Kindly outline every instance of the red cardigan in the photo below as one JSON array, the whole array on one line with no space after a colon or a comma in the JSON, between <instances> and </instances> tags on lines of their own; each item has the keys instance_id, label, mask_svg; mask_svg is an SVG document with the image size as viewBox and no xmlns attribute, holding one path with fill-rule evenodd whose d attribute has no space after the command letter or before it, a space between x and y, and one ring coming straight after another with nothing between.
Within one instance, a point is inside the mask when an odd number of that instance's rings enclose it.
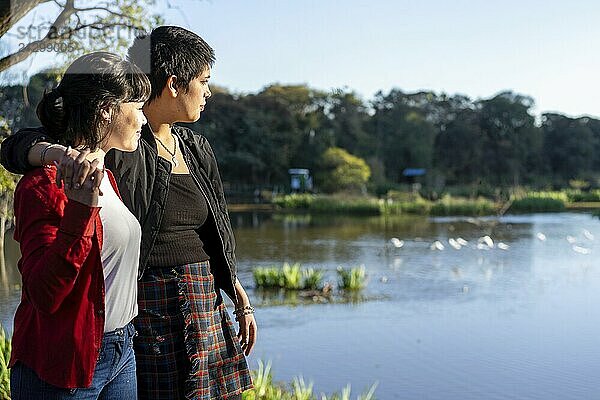
<instances>
[{"instance_id":1,"label":"red cardigan","mask_svg":"<svg viewBox=\"0 0 600 400\"><path fill-rule=\"evenodd\" d=\"M15 213L16 223L14 237L19 242L22 256L18 264L22 279L22 297L15 316L10 367L19 361L31 368L47 383L64 388L90 387L102 342L104 327L104 279L100 253L102 246L103 231L98 207L91 207L75 201L69 201L63 191L55 185L56 167L46 167L32 170L21 179L15 191ZM114 189L118 193L117 185L111 173L107 169L107 174Z\"/></svg>"}]
</instances>

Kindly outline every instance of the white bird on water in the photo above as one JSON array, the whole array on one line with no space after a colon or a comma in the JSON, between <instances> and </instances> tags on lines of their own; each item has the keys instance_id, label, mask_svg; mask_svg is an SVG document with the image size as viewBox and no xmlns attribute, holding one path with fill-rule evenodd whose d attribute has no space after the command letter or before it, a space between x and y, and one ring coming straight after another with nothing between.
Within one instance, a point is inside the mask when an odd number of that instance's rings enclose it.
<instances>
[{"instance_id":1,"label":"white bird on water","mask_svg":"<svg viewBox=\"0 0 600 400\"><path fill-rule=\"evenodd\" d=\"M484 244L488 246L490 248L494 248L494 243L490 236L487 235L480 238L479 237L478 243Z\"/></svg>"},{"instance_id":2,"label":"white bird on water","mask_svg":"<svg viewBox=\"0 0 600 400\"><path fill-rule=\"evenodd\" d=\"M575 246L572 247L573 251L577 252L577 253L586 255L591 253L591 250L580 246L575 245Z\"/></svg>"},{"instance_id":3,"label":"white bird on water","mask_svg":"<svg viewBox=\"0 0 600 400\"><path fill-rule=\"evenodd\" d=\"M592 241L594 240L594 236L591 232L586 229L583 230L583 234L588 240Z\"/></svg>"},{"instance_id":4,"label":"white bird on water","mask_svg":"<svg viewBox=\"0 0 600 400\"><path fill-rule=\"evenodd\" d=\"M438 240L431 244L430 249L433 250L437 250L441 251L445 249L445 246Z\"/></svg>"},{"instance_id":5,"label":"white bird on water","mask_svg":"<svg viewBox=\"0 0 600 400\"><path fill-rule=\"evenodd\" d=\"M570 235L569 234L566 238L566 239L570 244L574 244L577 240L576 238Z\"/></svg>"},{"instance_id":6,"label":"white bird on water","mask_svg":"<svg viewBox=\"0 0 600 400\"><path fill-rule=\"evenodd\" d=\"M458 243L457 239L451 238L447 240L449 241L448 242L454 249L459 250L463 247Z\"/></svg>"},{"instance_id":7,"label":"white bird on water","mask_svg":"<svg viewBox=\"0 0 600 400\"><path fill-rule=\"evenodd\" d=\"M464 239L461 237L460 237L456 239L456 242L462 246L466 246L468 245L468 241Z\"/></svg>"},{"instance_id":8,"label":"white bird on water","mask_svg":"<svg viewBox=\"0 0 600 400\"><path fill-rule=\"evenodd\" d=\"M477 245L477 249L480 250L490 250L490 247L483 243L478 243Z\"/></svg>"},{"instance_id":9,"label":"white bird on water","mask_svg":"<svg viewBox=\"0 0 600 400\"><path fill-rule=\"evenodd\" d=\"M400 248L404 246L404 241L399 239L395 237L394 237L390 239L391 244L395 247L398 248Z\"/></svg>"},{"instance_id":10,"label":"white bird on water","mask_svg":"<svg viewBox=\"0 0 600 400\"><path fill-rule=\"evenodd\" d=\"M502 242L499 242L497 246L500 250L507 250L511 247L509 245Z\"/></svg>"},{"instance_id":11,"label":"white bird on water","mask_svg":"<svg viewBox=\"0 0 600 400\"><path fill-rule=\"evenodd\" d=\"M546 241L546 235L541 232L538 232L536 235L537 238L541 241Z\"/></svg>"}]
</instances>

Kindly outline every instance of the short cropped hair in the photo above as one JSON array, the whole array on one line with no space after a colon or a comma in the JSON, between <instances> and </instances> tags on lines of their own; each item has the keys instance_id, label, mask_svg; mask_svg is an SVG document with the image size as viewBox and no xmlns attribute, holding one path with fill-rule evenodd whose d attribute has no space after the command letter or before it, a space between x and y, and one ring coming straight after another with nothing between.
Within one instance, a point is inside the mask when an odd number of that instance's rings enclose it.
<instances>
[{"instance_id":1,"label":"short cropped hair","mask_svg":"<svg viewBox=\"0 0 600 400\"><path fill-rule=\"evenodd\" d=\"M208 68L213 66L215 61L214 50L198 35L181 27L173 26L160 26L151 31L151 33L137 37L128 52L128 59L141 68L147 75L151 83L152 90L148 102L152 101L161 95L169 77L173 75L177 77L176 86L187 91L192 80L196 78Z\"/></svg>"}]
</instances>

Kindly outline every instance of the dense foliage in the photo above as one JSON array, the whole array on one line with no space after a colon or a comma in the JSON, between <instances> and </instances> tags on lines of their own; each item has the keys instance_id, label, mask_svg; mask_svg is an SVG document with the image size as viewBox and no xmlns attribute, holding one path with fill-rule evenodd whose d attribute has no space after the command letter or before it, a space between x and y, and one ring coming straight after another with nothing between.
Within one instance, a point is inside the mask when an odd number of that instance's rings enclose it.
<instances>
[{"instance_id":1,"label":"dense foliage","mask_svg":"<svg viewBox=\"0 0 600 400\"><path fill-rule=\"evenodd\" d=\"M343 190L348 186L355 189L367 178L370 192L381 194L401 183L412 182L402 175L406 168L422 168L427 170L426 176L417 179L439 193L450 187L466 187L472 193L458 193L462 195L491 195L499 187L525 185L542 188L567 187L570 181L586 182L596 187L600 164L600 121L589 117L573 118L558 114L544 114L537 122L532 113L533 102L532 98L506 91L488 99L474 100L459 95L451 96L430 92L406 93L398 89L378 93L370 103L363 100L350 90L339 90L327 93L302 85L290 86L272 85L255 94L234 94L222 88L214 88L214 94L200 120L191 126L209 138L219 159L224 180L232 184L247 184L258 186L286 185L289 181L288 168L309 168L315 179L315 187L321 191ZM0 96L0 111L15 128L35 124L34 105L44 87L51 86L56 77L46 74L33 77L27 90L20 86L4 87ZM352 172L353 181L328 185L335 168L331 163L332 158L345 161L341 169ZM28 102L23 102L23 93L27 93Z\"/></svg>"}]
</instances>

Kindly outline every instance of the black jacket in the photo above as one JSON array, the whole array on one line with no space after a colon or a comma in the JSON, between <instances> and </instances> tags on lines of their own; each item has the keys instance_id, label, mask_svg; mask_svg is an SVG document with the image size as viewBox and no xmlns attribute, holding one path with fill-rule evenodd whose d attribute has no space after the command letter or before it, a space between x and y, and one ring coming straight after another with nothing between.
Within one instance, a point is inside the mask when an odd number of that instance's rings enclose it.
<instances>
[{"instance_id":1,"label":"black jacket","mask_svg":"<svg viewBox=\"0 0 600 400\"><path fill-rule=\"evenodd\" d=\"M166 204L172 165L168 160L158 156L156 140L147 125L142 128L142 136L137 150L133 152L125 152L114 150L107 152L104 165L114 173L124 203L140 222L142 229L139 278L142 277L159 230ZM204 195L210 211L206 222L198 232L204 244L204 249L211 259L211 267L216 287L222 289L231 299L236 299L235 286L236 277L235 240L228 213L221 180L214 154L210 145L205 137L187 128L174 125L172 131L179 138L180 148L192 177ZM5 168L14 173L22 174L32 168L27 161L28 150L35 144L42 141L55 142L42 128L29 128L20 131L6 139L1 146L0 161Z\"/></svg>"}]
</instances>

